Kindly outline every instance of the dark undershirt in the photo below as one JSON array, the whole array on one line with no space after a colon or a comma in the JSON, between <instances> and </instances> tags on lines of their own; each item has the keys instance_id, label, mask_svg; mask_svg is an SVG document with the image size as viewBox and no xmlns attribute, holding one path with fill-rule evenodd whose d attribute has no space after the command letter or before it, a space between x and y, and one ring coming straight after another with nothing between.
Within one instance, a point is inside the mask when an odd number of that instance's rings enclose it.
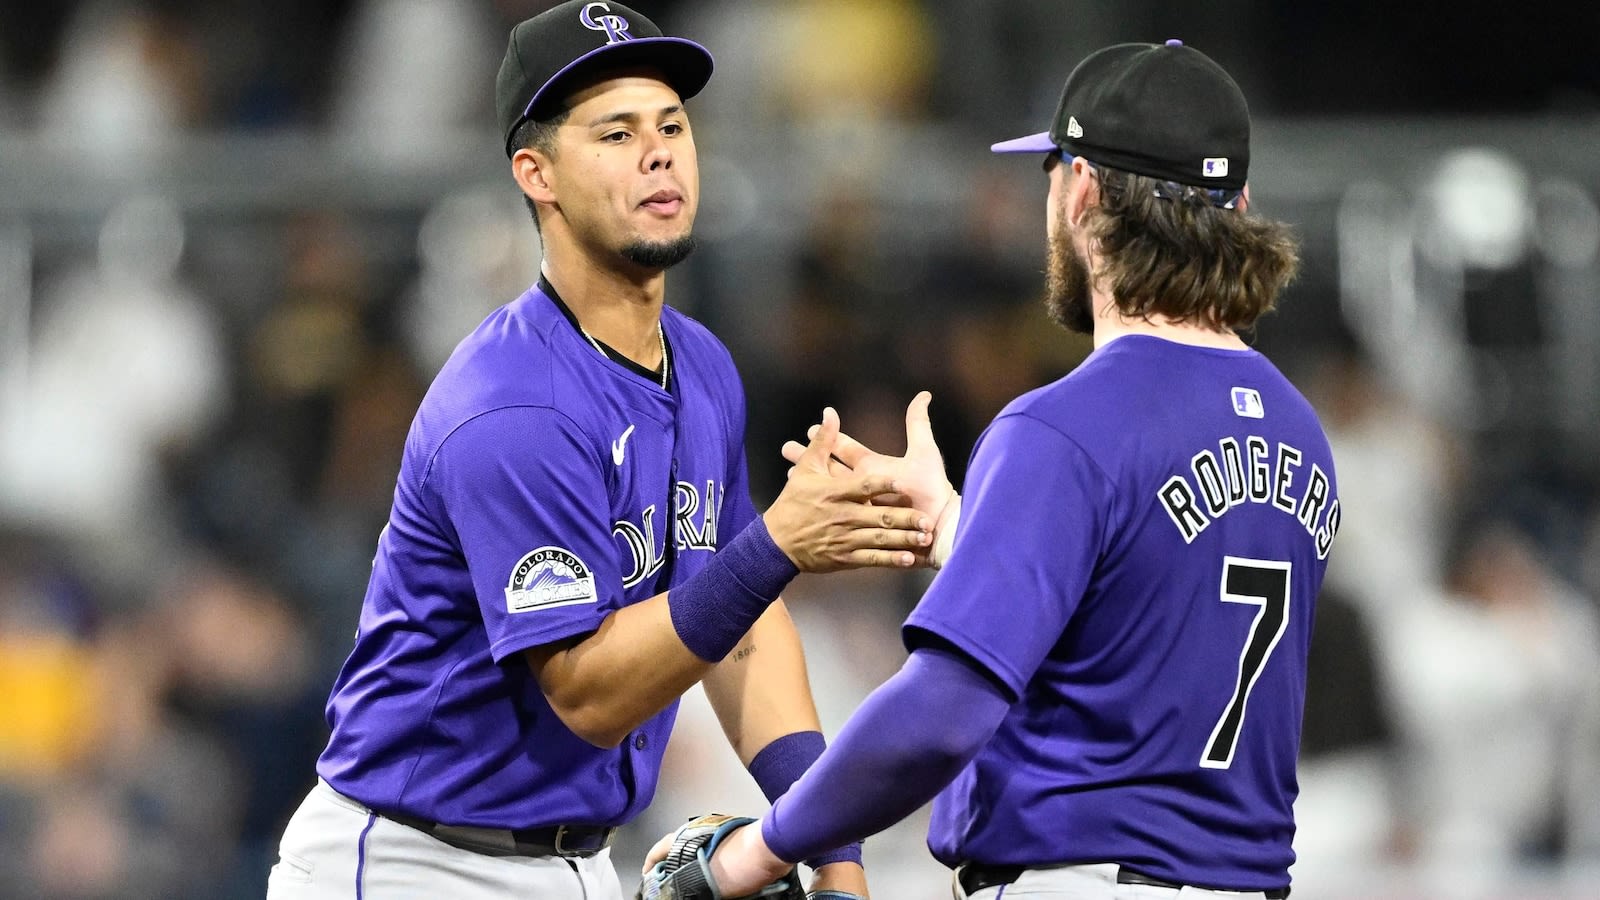
<instances>
[{"instance_id":1,"label":"dark undershirt","mask_svg":"<svg viewBox=\"0 0 1600 900\"><path fill-rule=\"evenodd\" d=\"M657 386L661 386L661 368L649 369L640 365L610 346L596 339L590 338L584 331L573 313L547 279L541 272L537 284L538 288L550 298L565 317L586 341L593 340L608 358L634 373L650 381ZM666 341L663 328L662 337L666 352L670 354L670 344ZM662 365L666 365L667 360L664 356ZM670 385L667 389L670 394Z\"/></svg>"}]
</instances>

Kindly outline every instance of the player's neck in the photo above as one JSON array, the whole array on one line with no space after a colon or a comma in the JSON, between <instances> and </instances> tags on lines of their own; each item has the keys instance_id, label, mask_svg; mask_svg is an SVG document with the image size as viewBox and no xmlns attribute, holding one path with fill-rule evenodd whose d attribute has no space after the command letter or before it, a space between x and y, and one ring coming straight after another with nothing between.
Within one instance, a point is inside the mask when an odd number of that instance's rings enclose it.
<instances>
[{"instance_id":1,"label":"player's neck","mask_svg":"<svg viewBox=\"0 0 1600 900\"><path fill-rule=\"evenodd\" d=\"M1233 331L1215 329L1192 322L1175 322L1163 316L1155 316L1148 320L1136 317L1126 317L1115 311L1115 307L1108 301L1102 304L1101 298L1095 297L1099 312L1094 321L1093 344L1098 348L1117 338L1129 335L1146 335L1188 345L1237 350L1248 349L1248 345Z\"/></svg>"},{"instance_id":2,"label":"player's neck","mask_svg":"<svg viewBox=\"0 0 1600 900\"><path fill-rule=\"evenodd\" d=\"M610 347L646 369L656 369L662 364L661 341L658 332L664 297L665 273L661 271L625 273L597 266L587 261L567 258L548 244L541 270L588 335Z\"/></svg>"}]
</instances>

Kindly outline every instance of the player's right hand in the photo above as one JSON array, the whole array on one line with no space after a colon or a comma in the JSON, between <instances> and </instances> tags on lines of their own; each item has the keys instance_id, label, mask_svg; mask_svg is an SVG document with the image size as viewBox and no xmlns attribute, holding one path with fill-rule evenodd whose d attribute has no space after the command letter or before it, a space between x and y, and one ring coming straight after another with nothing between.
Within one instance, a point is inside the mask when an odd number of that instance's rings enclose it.
<instances>
[{"instance_id":1,"label":"player's right hand","mask_svg":"<svg viewBox=\"0 0 1600 900\"><path fill-rule=\"evenodd\" d=\"M956 493L946 474L942 454L933 437L928 412L932 394L924 390L918 393L908 406L906 416L907 451L903 457L892 457L877 452L843 433L839 434L832 453L832 468L837 475L852 472L857 475L882 476L893 480L897 489L896 495L876 497L877 502L909 506L928 515L937 524ZM788 441L781 450L788 461L796 464L807 448L794 441ZM814 444L822 426L811 427L808 436Z\"/></svg>"},{"instance_id":2,"label":"player's right hand","mask_svg":"<svg viewBox=\"0 0 1600 900\"><path fill-rule=\"evenodd\" d=\"M896 480L887 474L860 473L830 465L830 459L838 452L839 426L837 413L829 407L810 441L795 457L784 489L762 517L775 543L802 571L825 572L870 566L907 568L926 558L935 518L914 507L878 506L870 504L874 497L901 492Z\"/></svg>"}]
</instances>

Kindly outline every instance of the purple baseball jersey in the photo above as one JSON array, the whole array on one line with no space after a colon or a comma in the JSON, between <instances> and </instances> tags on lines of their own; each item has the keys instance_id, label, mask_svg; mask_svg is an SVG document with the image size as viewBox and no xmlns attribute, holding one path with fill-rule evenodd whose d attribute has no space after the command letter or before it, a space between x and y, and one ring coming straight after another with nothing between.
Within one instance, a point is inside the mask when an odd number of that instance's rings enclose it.
<instances>
[{"instance_id":1,"label":"purple baseball jersey","mask_svg":"<svg viewBox=\"0 0 1600 900\"><path fill-rule=\"evenodd\" d=\"M723 538L733 538L753 517L743 451L745 411L741 382L726 349L702 325L668 307L661 316L670 352L670 393L652 373L611 360L589 343L547 281L490 316L457 347L424 398L408 436L389 522L381 535L353 649L336 682L327 709L332 734L317 771L333 788L378 810L450 824L499 828L624 824L649 805L677 704L658 713L614 749L598 749L573 734L550 708L521 651L594 631L614 611L662 592L698 572Z\"/></svg>"},{"instance_id":2,"label":"purple baseball jersey","mask_svg":"<svg viewBox=\"0 0 1600 900\"><path fill-rule=\"evenodd\" d=\"M917 646L931 634L960 648L1001 681L1017 699L991 743L936 800L928 844L941 862L1031 865L1107 861L1178 883L1234 890L1278 888L1289 883L1297 759L1309 641L1317 595L1340 516L1329 444L1311 406L1269 361L1255 351L1200 348L1146 336L1124 336L1098 349L1071 375L1016 399L991 425L974 450L955 549L904 628L908 645Z\"/></svg>"}]
</instances>

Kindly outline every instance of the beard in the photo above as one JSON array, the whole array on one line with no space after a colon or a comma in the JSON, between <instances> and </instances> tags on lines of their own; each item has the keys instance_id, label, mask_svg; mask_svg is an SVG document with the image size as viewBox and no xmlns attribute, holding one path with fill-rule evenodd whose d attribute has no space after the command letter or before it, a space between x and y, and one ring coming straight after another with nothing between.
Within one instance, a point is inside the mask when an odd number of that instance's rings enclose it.
<instances>
[{"instance_id":1,"label":"beard","mask_svg":"<svg viewBox=\"0 0 1600 900\"><path fill-rule=\"evenodd\" d=\"M648 269L662 270L672 267L686 259L695 250L696 242L691 232L667 241L655 241L635 240L623 246L620 251L622 256L636 265Z\"/></svg>"},{"instance_id":2,"label":"beard","mask_svg":"<svg viewBox=\"0 0 1600 900\"><path fill-rule=\"evenodd\" d=\"M1049 247L1045 303L1047 312L1051 319L1071 332L1086 335L1093 335L1094 317L1091 283L1092 278L1087 264L1075 247L1071 235L1064 230L1052 238Z\"/></svg>"}]
</instances>

